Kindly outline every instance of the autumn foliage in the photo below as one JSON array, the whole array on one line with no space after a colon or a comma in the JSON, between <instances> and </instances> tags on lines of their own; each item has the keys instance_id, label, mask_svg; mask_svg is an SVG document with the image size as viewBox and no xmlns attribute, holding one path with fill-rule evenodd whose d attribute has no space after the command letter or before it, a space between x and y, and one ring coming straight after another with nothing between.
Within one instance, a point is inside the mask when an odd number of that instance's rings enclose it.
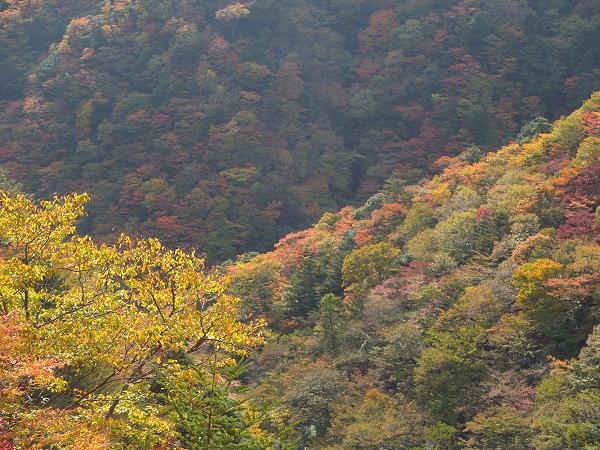
<instances>
[{"instance_id":1,"label":"autumn foliage","mask_svg":"<svg viewBox=\"0 0 600 450\"><path fill-rule=\"evenodd\" d=\"M156 239L135 240L122 235L116 245L98 245L88 237L75 234L75 222L83 216L88 195L73 195L36 202L21 194L11 195L0 193L0 210L0 381L1 441L16 448L113 448L119 441L129 448L157 448L178 441L177 426L169 416L168 406L157 397L156 384L161 373L183 374L190 359L198 362L200 369L211 373L216 368L230 365L263 341L263 323L259 320L246 320L239 311L239 299L227 293L228 280L215 271L206 268L203 260L192 253L167 249Z\"/></svg>"},{"instance_id":2,"label":"autumn foliage","mask_svg":"<svg viewBox=\"0 0 600 450\"><path fill-rule=\"evenodd\" d=\"M157 3L144 0L94 1L37 1L11 0L0 3L0 164L29 191L48 196L75 191L93 194L84 225L93 237L115 241L121 232L157 235L168 245L200 249L213 261L224 261L246 251L266 251L285 234L311 225L325 212L366 201L395 172L411 184L432 173L432 164L441 157L448 162L466 147L488 151L513 139L525 141L549 125L542 117L552 120L577 107L599 85L598 2L557 0L488 2L465 0L433 1L259 0L255 1L181 0ZM588 112L582 118L581 131L593 135L598 127L598 113ZM568 223L561 232L571 233Z\"/></svg>"},{"instance_id":3,"label":"autumn foliage","mask_svg":"<svg viewBox=\"0 0 600 450\"><path fill-rule=\"evenodd\" d=\"M279 389L292 417L300 423L296 436L309 448L450 448L572 449L598 446L600 392L597 373L600 278L600 223L598 216L600 185L597 180L600 151L597 127L587 125L600 109L600 94L596 93L578 110L532 136L485 155L469 147L457 157L444 159L437 175L412 186L394 176L361 207L324 215L314 227L285 237L270 254L244 256L226 266L240 292L252 293L245 306L265 317L279 336L257 355L253 392L261 398L272 398L269 389ZM526 128L529 134L538 124Z\"/></svg>"}]
</instances>

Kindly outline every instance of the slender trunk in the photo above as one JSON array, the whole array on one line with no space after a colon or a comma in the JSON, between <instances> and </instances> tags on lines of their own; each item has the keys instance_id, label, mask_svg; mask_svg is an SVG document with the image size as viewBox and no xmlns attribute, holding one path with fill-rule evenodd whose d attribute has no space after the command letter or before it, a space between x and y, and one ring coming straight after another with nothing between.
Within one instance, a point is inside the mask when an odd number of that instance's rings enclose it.
<instances>
[{"instance_id":1,"label":"slender trunk","mask_svg":"<svg viewBox=\"0 0 600 450\"><path fill-rule=\"evenodd\" d=\"M105 416L105 419L108 419L112 417L119 403L121 395L123 395L129 387L132 381L133 380L129 379L122 388L117 397L114 398Z\"/></svg>"},{"instance_id":2,"label":"slender trunk","mask_svg":"<svg viewBox=\"0 0 600 450\"><path fill-rule=\"evenodd\" d=\"M29 321L30 317L29 308L29 290L25 287L23 298L23 306L25 313L26 320ZM26 244L25 248L24 253L23 263L26 265L30 264L29 263L28 247Z\"/></svg>"},{"instance_id":3,"label":"slender trunk","mask_svg":"<svg viewBox=\"0 0 600 450\"><path fill-rule=\"evenodd\" d=\"M121 389L119 393L113 400L105 416L105 419L108 419L112 417L120 401L121 396L123 395L135 380L137 375L140 373L143 368L145 363L142 361L134 370Z\"/></svg>"},{"instance_id":4,"label":"slender trunk","mask_svg":"<svg viewBox=\"0 0 600 450\"><path fill-rule=\"evenodd\" d=\"M25 313L26 320L29 321L30 317L29 308L29 290L27 289L25 289L23 297L23 306Z\"/></svg>"},{"instance_id":5,"label":"slender trunk","mask_svg":"<svg viewBox=\"0 0 600 450\"><path fill-rule=\"evenodd\" d=\"M208 417L207 430L207 448L210 448L210 445L212 437L212 426L214 402L215 382L216 380L214 368L213 369L212 380L211 391L212 389L211 396L211 400Z\"/></svg>"}]
</instances>

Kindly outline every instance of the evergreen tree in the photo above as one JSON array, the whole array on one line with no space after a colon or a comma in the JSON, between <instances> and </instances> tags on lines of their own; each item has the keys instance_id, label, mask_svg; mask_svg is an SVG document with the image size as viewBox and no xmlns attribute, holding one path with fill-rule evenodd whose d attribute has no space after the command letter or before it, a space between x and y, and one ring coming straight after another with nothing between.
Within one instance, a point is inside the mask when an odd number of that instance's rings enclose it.
<instances>
[{"instance_id":1,"label":"evergreen tree","mask_svg":"<svg viewBox=\"0 0 600 450\"><path fill-rule=\"evenodd\" d=\"M231 450L237 449L260 450L278 445L278 448L287 448L285 443L279 441L281 436L261 429L262 423L270 420L268 411L249 407L246 399L233 397L233 382L245 372L248 366L238 365L219 374L215 365L208 372L197 365L192 364L174 373L162 372L159 379L163 392L163 399L169 410L169 414L177 425L178 437L187 450L208 450L212 449Z\"/></svg>"},{"instance_id":2,"label":"evergreen tree","mask_svg":"<svg viewBox=\"0 0 600 450\"><path fill-rule=\"evenodd\" d=\"M329 352L335 354L339 349L339 335L342 324L342 298L330 293L322 297L319 307L320 313L321 336L323 347Z\"/></svg>"},{"instance_id":3,"label":"evergreen tree","mask_svg":"<svg viewBox=\"0 0 600 450\"><path fill-rule=\"evenodd\" d=\"M317 290L316 270L314 260L310 257L305 257L299 269L291 276L290 284L285 293L284 300L287 306L289 317L304 317L308 312L317 307L319 296Z\"/></svg>"},{"instance_id":4,"label":"evergreen tree","mask_svg":"<svg viewBox=\"0 0 600 450\"><path fill-rule=\"evenodd\" d=\"M517 136L517 141L521 144L530 142L536 138L539 134L544 133L549 133L552 129L552 125L546 118L538 116L524 125Z\"/></svg>"},{"instance_id":5,"label":"evergreen tree","mask_svg":"<svg viewBox=\"0 0 600 450\"><path fill-rule=\"evenodd\" d=\"M319 294L324 295L328 293L332 293L336 295L343 295L343 290L342 269L344 260L352 251L356 246L354 238L354 231L350 231L345 234L340 243L335 254L325 265L324 281L318 286Z\"/></svg>"}]
</instances>

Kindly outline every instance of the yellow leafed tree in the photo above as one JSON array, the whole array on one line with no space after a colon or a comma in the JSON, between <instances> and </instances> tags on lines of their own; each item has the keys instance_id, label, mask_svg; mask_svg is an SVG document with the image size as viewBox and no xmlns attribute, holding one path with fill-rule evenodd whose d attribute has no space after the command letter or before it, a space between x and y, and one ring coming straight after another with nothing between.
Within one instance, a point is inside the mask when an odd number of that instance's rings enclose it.
<instances>
[{"instance_id":1,"label":"yellow leafed tree","mask_svg":"<svg viewBox=\"0 0 600 450\"><path fill-rule=\"evenodd\" d=\"M236 3L225 6L227 7L221 9L216 12L215 17L219 20L229 21L241 18L250 14L250 11L247 6L242 3Z\"/></svg>"},{"instance_id":2,"label":"yellow leafed tree","mask_svg":"<svg viewBox=\"0 0 600 450\"><path fill-rule=\"evenodd\" d=\"M262 342L264 323L241 318L238 308L239 300L227 293L227 279L205 267L204 261L193 253L165 249L157 239L134 240L122 235L116 245L97 245L91 238L75 234L75 221L84 214L87 195L72 195L35 203L24 195L0 193L0 428L9 429L16 448L155 448L173 437L175 425L167 419L154 395L157 370L176 369L184 355L199 364L226 365ZM114 447L113 442L128 443Z\"/></svg>"}]
</instances>

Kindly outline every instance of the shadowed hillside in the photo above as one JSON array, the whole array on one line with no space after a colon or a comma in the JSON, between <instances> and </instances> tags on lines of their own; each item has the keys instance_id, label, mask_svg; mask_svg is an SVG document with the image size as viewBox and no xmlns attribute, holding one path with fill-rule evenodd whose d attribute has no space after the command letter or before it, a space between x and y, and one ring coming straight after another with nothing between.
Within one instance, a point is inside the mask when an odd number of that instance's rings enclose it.
<instances>
[{"instance_id":1,"label":"shadowed hillside","mask_svg":"<svg viewBox=\"0 0 600 450\"><path fill-rule=\"evenodd\" d=\"M230 4L216 0L170 1L142 0L45 2L12 0L0 2L0 103L0 162L30 191L42 194L88 191L94 199L83 229L105 239L113 237L113 229L158 234L168 243L200 248L217 261L248 250L266 250L284 234L307 226L325 212L367 200L395 170L411 184L430 172L430 164L442 155L452 155L472 144L486 152L516 136L521 126L540 115L552 120L574 108L599 85L600 49L600 9L597 1L544 0L514 1L433 0L429 1L263 0Z\"/></svg>"}]
</instances>

